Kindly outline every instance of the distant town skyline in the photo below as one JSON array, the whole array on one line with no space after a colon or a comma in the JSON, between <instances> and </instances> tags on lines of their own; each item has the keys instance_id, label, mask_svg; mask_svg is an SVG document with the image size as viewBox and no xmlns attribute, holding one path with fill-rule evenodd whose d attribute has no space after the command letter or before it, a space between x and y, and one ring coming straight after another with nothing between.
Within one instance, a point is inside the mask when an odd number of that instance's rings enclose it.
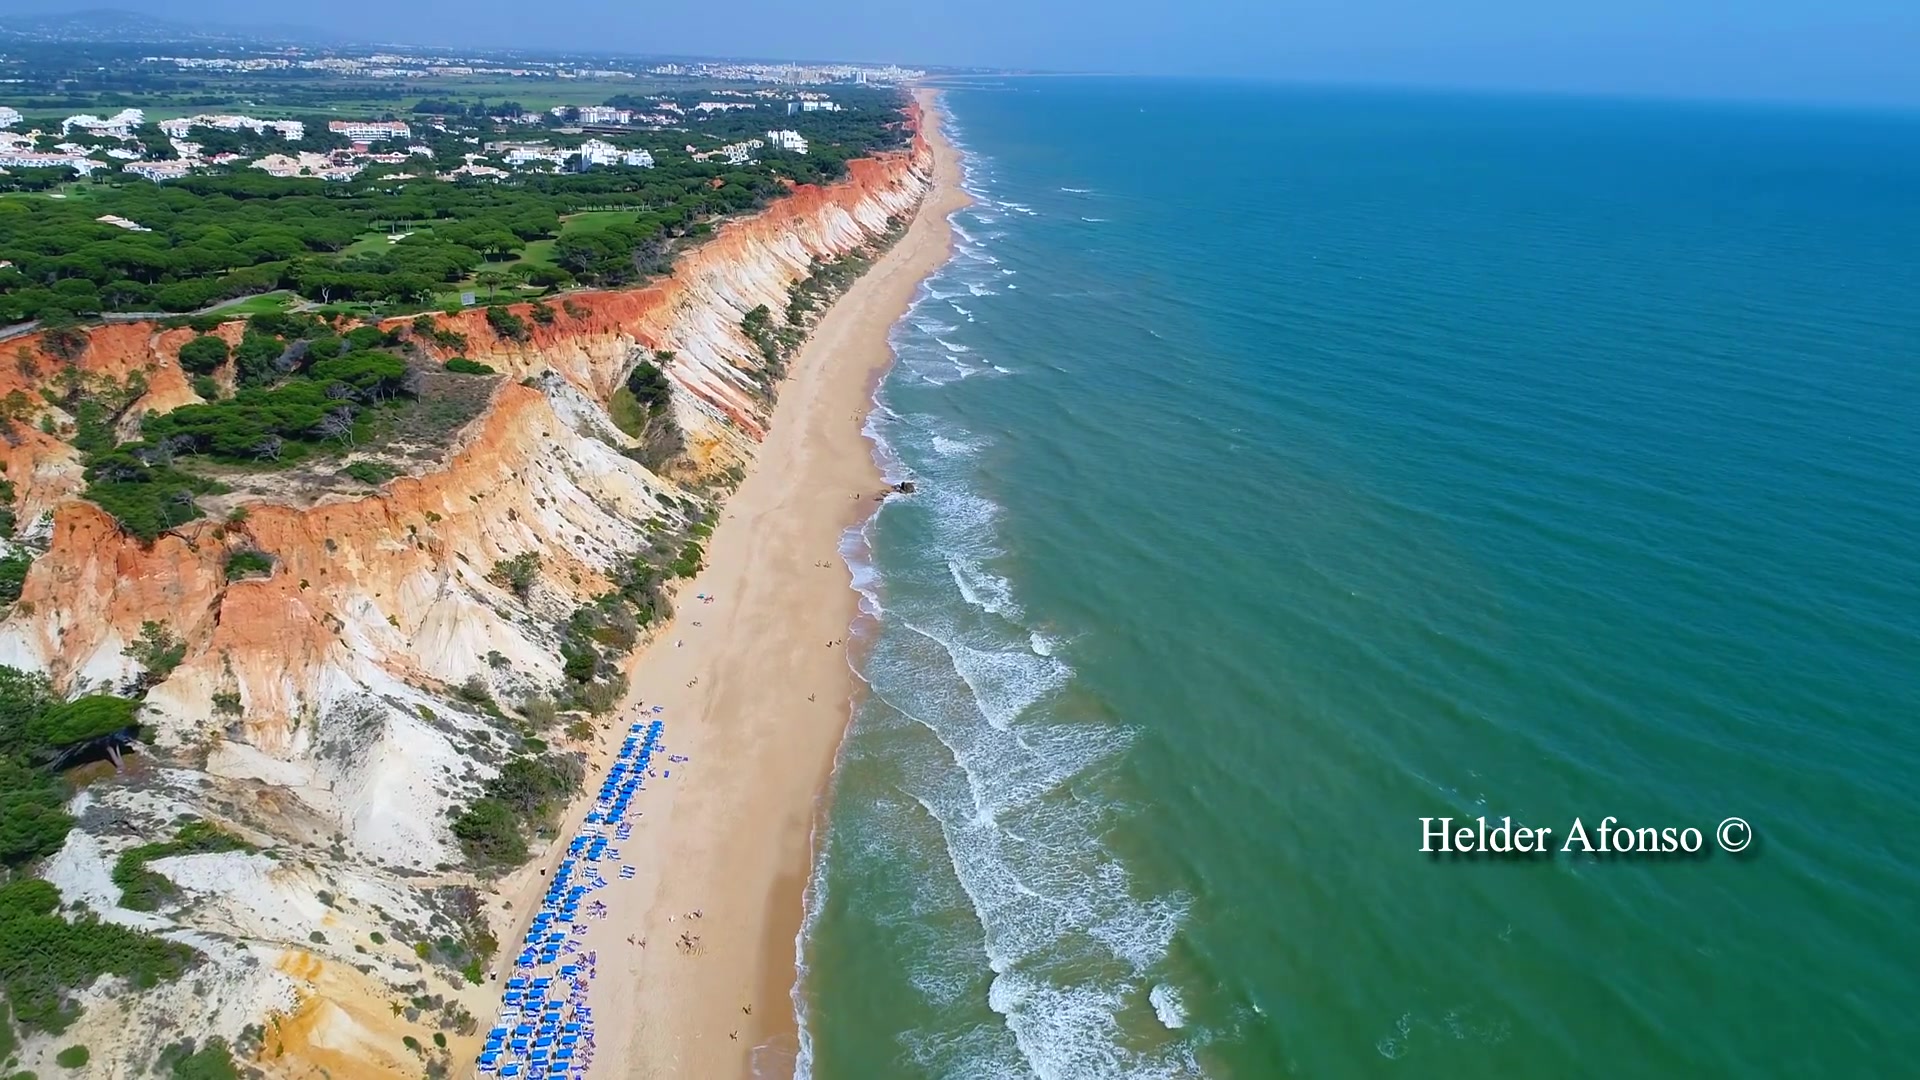
<instances>
[{"instance_id":1,"label":"distant town skyline","mask_svg":"<svg viewBox=\"0 0 1920 1080\"><path fill-rule=\"evenodd\" d=\"M975 0L960 8L861 0L820 0L803 6L771 0L734 0L721 20L706 5L652 5L642 12L605 0L549 0L535 8L499 0L336 0L322 8L264 9L243 0L117 0L100 6L179 22L241 27L272 22L303 25L342 39L472 48L527 48L1189 76L1217 76L1472 89L1920 106L1920 5L1906 0L1617 0L1605 5L1545 5L1518 0L1459 0L1437 5L1418 0L1107 0ZM0 0L0 16L71 13L72 6Z\"/></svg>"}]
</instances>

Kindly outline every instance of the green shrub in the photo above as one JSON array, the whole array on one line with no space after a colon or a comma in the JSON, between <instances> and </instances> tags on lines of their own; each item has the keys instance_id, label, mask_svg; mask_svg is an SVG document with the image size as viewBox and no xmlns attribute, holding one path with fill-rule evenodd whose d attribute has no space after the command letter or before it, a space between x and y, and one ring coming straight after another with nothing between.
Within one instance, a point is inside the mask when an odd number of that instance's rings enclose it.
<instances>
[{"instance_id":1,"label":"green shrub","mask_svg":"<svg viewBox=\"0 0 1920 1080\"><path fill-rule=\"evenodd\" d=\"M58 1052L55 1057L56 1063L64 1068L71 1069L78 1069L84 1067L90 1059L90 1053L87 1047L83 1045L73 1045Z\"/></svg>"},{"instance_id":2,"label":"green shrub","mask_svg":"<svg viewBox=\"0 0 1920 1080\"><path fill-rule=\"evenodd\" d=\"M530 313L535 322L541 325L551 325L555 320L556 314L553 308L545 303L535 302L530 307Z\"/></svg>"},{"instance_id":3,"label":"green shrub","mask_svg":"<svg viewBox=\"0 0 1920 1080\"><path fill-rule=\"evenodd\" d=\"M579 790L585 778L584 764L575 756L546 754L542 756L522 755L509 761L485 787L483 795L454 818L451 828L471 862L480 866L519 865L528 857L523 828L547 824L572 794Z\"/></svg>"},{"instance_id":4,"label":"green shrub","mask_svg":"<svg viewBox=\"0 0 1920 1080\"><path fill-rule=\"evenodd\" d=\"M518 866L526 860L528 852L518 824L510 810L499 800L483 797L471 804L453 818L451 830L468 859L477 866Z\"/></svg>"},{"instance_id":5,"label":"green shrub","mask_svg":"<svg viewBox=\"0 0 1920 1080\"><path fill-rule=\"evenodd\" d=\"M178 358L181 365L187 372L196 375L210 375L229 360L231 353L228 344L220 337L204 334L188 341L179 349Z\"/></svg>"},{"instance_id":6,"label":"green shrub","mask_svg":"<svg viewBox=\"0 0 1920 1080\"><path fill-rule=\"evenodd\" d=\"M31 736L47 747L62 747L122 731L134 726L133 715L138 703L129 699L103 694L93 694L55 705L39 717L31 727Z\"/></svg>"},{"instance_id":7,"label":"green shrub","mask_svg":"<svg viewBox=\"0 0 1920 1080\"><path fill-rule=\"evenodd\" d=\"M355 480L374 486L378 486L397 475L397 470L383 463L365 460L360 460L347 465L341 472Z\"/></svg>"},{"instance_id":8,"label":"green shrub","mask_svg":"<svg viewBox=\"0 0 1920 1080\"><path fill-rule=\"evenodd\" d=\"M171 1045L162 1051L158 1065L171 1080L239 1080L239 1071L233 1059L230 1047L223 1038L217 1036L209 1039L206 1046L194 1052L192 1039Z\"/></svg>"},{"instance_id":9,"label":"green shrub","mask_svg":"<svg viewBox=\"0 0 1920 1080\"><path fill-rule=\"evenodd\" d=\"M187 645L164 624L153 621L145 621L135 642L123 649L123 653L141 665L144 671L143 681L151 684L163 681L184 659Z\"/></svg>"},{"instance_id":10,"label":"green shrub","mask_svg":"<svg viewBox=\"0 0 1920 1080\"><path fill-rule=\"evenodd\" d=\"M23 548L17 548L0 559L0 604L10 604L18 600L23 588L25 577L33 561L30 552Z\"/></svg>"},{"instance_id":11,"label":"green shrub","mask_svg":"<svg viewBox=\"0 0 1920 1080\"><path fill-rule=\"evenodd\" d=\"M697 574L702 567L704 555L701 545L696 540L688 540L680 554L668 567L669 572L675 577L691 577Z\"/></svg>"},{"instance_id":12,"label":"green shrub","mask_svg":"<svg viewBox=\"0 0 1920 1080\"><path fill-rule=\"evenodd\" d=\"M487 576L488 580L512 591L522 600L527 599L538 577L539 555L529 551L498 562Z\"/></svg>"},{"instance_id":13,"label":"green shrub","mask_svg":"<svg viewBox=\"0 0 1920 1080\"><path fill-rule=\"evenodd\" d=\"M57 913L61 895L53 885L37 879L24 879L0 887L0 990L9 1002L20 1028L58 1034L79 1017L80 1008L70 995L108 973L126 977L135 989L144 989L179 975L200 956L191 947L99 921L90 914L69 922Z\"/></svg>"},{"instance_id":14,"label":"green shrub","mask_svg":"<svg viewBox=\"0 0 1920 1080\"><path fill-rule=\"evenodd\" d=\"M141 845L122 852L111 873L112 881L122 889L122 906L141 911L155 911L178 896L178 890L169 879L145 868L148 862L173 856L230 851L253 851L252 845L208 822L195 820L181 826L172 841Z\"/></svg>"},{"instance_id":15,"label":"green shrub","mask_svg":"<svg viewBox=\"0 0 1920 1080\"><path fill-rule=\"evenodd\" d=\"M112 515L127 532L150 544L164 531L203 516L193 497L225 491L224 486L163 464L150 465L126 446L91 458L84 475L89 484L81 495ZM208 406L186 406L180 411Z\"/></svg>"},{"instance_id":16,"label":"green shrub","mask_svg":"<svg viewBox=\"0 0 1920 1080\"><path fill-rule=\"evenodd\" d=\"M208 375L196 375L190 380L190 384L195 394L209 402L218 400L221 395L221 388L217 380Z\"/></svg>"},{"instance_id":17,"label":"green shrub","mask_svg":"<svg viewBox=\"0 0 1920 1080\"><path fill-rule=\"evenodd\" d=\"M448 373L474 375L492 375L497 373L490 365L461 358L447 360L443 366Z\"/></svg>"},{"instance_id":18,"label":"green shrub","mask_svg":"<svg viewBox=\"0 0 1920 1080\"><path fill-rule=\"evenodd\" d=\"M225 572L226 579L231 582L255 575L270 575L274 566L274 560L269 554L253 549L243 549L232 553L226 559Z\"/></svg>"},{"instance_id":19,"label":"green shrub","mask_svg":"<svg viewBox=\"0 0 1920 1080\"><path fill-rule=\"evenodd\" d=\"M376 945L383 945L386 939L383 933L379 931L374 931L369 934L369 940Z\"/></svg>"},{"instance_id":20,"label":"green shrub","mask_svg":"<svg viewBox=\"0 0 1920 1080\"><path fill-rule=\"evenodd\" d=\"M630 374L626 382L626 388L633 396L636 402L650 411L656 411L667 406L671 397L671 384L660 367L651 362L642 361Z\"/></svg>"},{"instance_id":21,"label":"green shrub","mask_svg":"<svg viewBox=\"0 0 1920 1080\"><path fill-rule=\"evenodd\" d=\"M486 321L498 336L517 341L524 341L530 336L525 321L505 307L499 306L491 306L486 309Z\"/></svg>"}]
</instances>

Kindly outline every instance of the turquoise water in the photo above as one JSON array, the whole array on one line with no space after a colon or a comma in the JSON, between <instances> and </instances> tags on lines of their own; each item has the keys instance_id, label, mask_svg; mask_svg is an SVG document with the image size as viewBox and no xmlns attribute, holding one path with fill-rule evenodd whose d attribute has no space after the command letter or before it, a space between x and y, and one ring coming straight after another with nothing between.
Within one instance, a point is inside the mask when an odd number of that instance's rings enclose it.
<instances>
[{"instance_id":1,"label":"turquoise water","mask_svg":"<svg viewBox=\"0 0 1920 1080\"><path fill-rule=\"evenodd\" d=\"M847 739L802 939L803 1072L814 1077L1868 1077L1912 1074L1920 1047L1920 858L1920 269L1920 118L1682 105L1399 95L1197 84L1040 80L959 88L949 98L979 204L957 216L961 248L901 326L874 430L891 471L920 482L847 547L869 600L860 667L872 690ZM1757 840L1743 856L1459 860L1421 855L1421 817L1488 814L1565 834L1573 819L1713 830L1728 815L1750 820Z\"/></svg>"}]
</instances>

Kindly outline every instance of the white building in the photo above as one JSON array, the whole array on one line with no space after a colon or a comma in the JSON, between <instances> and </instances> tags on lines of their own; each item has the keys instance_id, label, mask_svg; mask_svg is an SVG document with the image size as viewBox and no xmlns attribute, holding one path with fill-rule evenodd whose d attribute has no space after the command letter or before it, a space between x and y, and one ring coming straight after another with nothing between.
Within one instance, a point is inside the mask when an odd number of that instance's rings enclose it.
<instances>
[{"instance_id":1,"label":"white building","mask_svg":"<svg viewBox=\"0 0 1920 1080\"><path fill-rule=\"evenodd\" d=\"M570 156L569 152L557 149L543 142L519 143L503 143L488 143L486 149L492 152L502 153L508 165L518 167L538 162L561 164Z\"/></svg>"},{"instance_id":2,"label":"white building","mask_svg":"<svg viewBox=\"0 0 1920 1080\"><path fill-rule=\"evenodd\" d=\"M15 108L0 105L0 128L11 128L23 123L22 114Z\"/></svg>"},{"instance_id":3,"label":"white building","mask_svg":"<svg viewBox=\"0 0 1920 1080\"><path fill-rule=\"evenodd\" d=\"M145 122L144 111L129 107L105 119L91 114L79 114L66 118L62 123L61 132L63 136L76 127L98 136L121 138L130 138L136 128Z\"/></svg>"},{"instance_id":4,"label":"white building","mask_svg":"<svg viewBox=\"0 0 1920 1080\"><path fill-rule=\"evenodd\" d=\"M349 179L358 173L363 165L336 165L328 154L301 152L296 155L275 154L263 157L253 162L252 167L278 177L312 176L328 180L342 180Z\"/></svg>"},{"instance_id":5,"label":"white building","mask_svg":"<svg viewBox=\"0 0 1920 1080\"><path fill-rule=\"evenodd\" d=\"M407 123L396 121L372 121L346 120L348 121L329 121L329 131L343 136L354 142L368 142L389 139L411 139L411 132Z\"/></svg>"},{"instance_id":6,"label":"white building","mask_svg":"<svg viewBox=\"0 0 1920 1080\"><path fill-rule=\"evenodd\" d=\"M612 144L596 139L587 139L578 149L582 167L601 165L614 165L620 161L620 149Z\"/></svg>"},{"instance_id":7,"label":"white building","mask_svg":"<svg viewBox=\"0 0 1920 1080\"><path fill-rule=\"evenodd\" d=\"M820 111L833 112L844 111L842 106L830 100L818 99L806 99L787 102L787 115L793 115L803 112L811 112Z\"/></svg>"},{"instance_id":8,"label":"white building","mask_svg":"<svg viewBox=\"0 0 1920 1080\"><path fill-rule=\"evenodd\" d=\"M752 139L741 143L729 144L720 148L717 153L725 159L729 164L742 165L749 163L752 159L752 152L764 146L762 140Z\"/></svg>"},{"instance_id":9,"label":"white building","mask_svg":"<svg viewBox=\"0 0 1920 1080\"><path fill-rule=\"evenodd\" d=\"M618 124L622 125L630 123L632 119L632 110L615 108L608 106L582 106L578 108L579 123L602 125Z\"/></svg>"},{"instance_id":10,"label":"white building","mask_svg":"<svg viewBox=\"0 0 1920 1080\"><path fill-rule=\"evenodd\" d=\"M771 130L766 133L768 142L781 149L803 154L808 153L808 145L805 139L795 131L789 130Z\"/></svg>"},{"instance_id":11,"label":"white building","mask_svg":"<svg viewBox=\"0 0 1920 1080\"><path fill-rule=\"evenodd\" d=\"M257 132L276 131L288 141L298 141L304 137L304 125L301 121L281 120L263 120L244 115L224 114L200 114L198 115L160 121L158 125L164 133L173 138L185 138L193 127L205 127L223 130L252 130Z\"/></svg>"},{"instance_id":12,"label":"white building","mask_svg":"<svg viewBox=\"0 0 1920 1080\"><path fill-rule=\"evenodd\" d=\"M0 153L0 168L69 168L83 175L104 167L103 163L78 155L15 151Z\"/></svg>"},{"instance_id":13,"label":"white building","mask_svg":"<svg viewBox=\"0 0 1920 1080\"><path fill-rule=\"evenodd\" d=\"M179 161L156 161L134 163L123 167L122 172L141 177L156 182L179 178L188 174L191 168L189 164Z\"/></svg>"},{"instance_id":14,"label":"white building","mask_svg":"<svg viewBox=\"0 0 1920 1080\"><path fill-rule=\"evenodd\" d=\"M634 167L650 168L654 167L655 162L650 152L645 149L633 149L624 153L621 158L621 164Z\"/></svg>"}]
</instances>

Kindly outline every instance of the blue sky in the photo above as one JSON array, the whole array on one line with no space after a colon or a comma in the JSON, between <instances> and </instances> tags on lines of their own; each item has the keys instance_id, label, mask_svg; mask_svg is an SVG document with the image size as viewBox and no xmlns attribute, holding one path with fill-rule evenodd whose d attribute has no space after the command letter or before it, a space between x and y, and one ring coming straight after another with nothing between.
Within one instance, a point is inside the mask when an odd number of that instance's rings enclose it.
<instances>
[{"instance_id":1,"label":"blue sky","mask_svg":"<svg viewBox=\"0 0 1920 1080\"><path fill-rule=\"evenodd\" d=\"M918 0L357 0L264 5L254 0L99 0L100 6L231 23L285 22L367 37L458 45L504 45L972 65L1669 96L1920 105L1920 0L1105 0L965 0L956 4ZM0 0L0 13L52 9L44 0Z\"/></svg>"}]
</instances>

